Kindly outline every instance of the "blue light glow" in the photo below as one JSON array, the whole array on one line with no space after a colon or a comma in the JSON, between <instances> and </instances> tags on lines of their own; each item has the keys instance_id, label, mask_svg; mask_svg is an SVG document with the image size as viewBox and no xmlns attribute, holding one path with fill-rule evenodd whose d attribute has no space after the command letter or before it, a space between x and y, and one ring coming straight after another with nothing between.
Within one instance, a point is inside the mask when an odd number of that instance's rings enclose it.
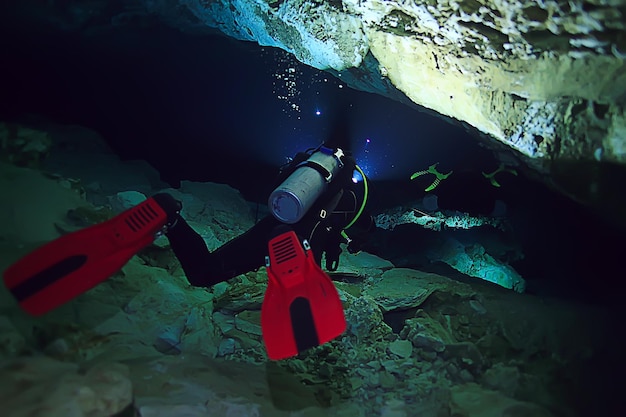
<instances>
[{"instance_id":1,"label":"blue light glow","mask_svg":"<svg viewBox=\"0 0 626 417\"><path fill-rule=\"evenodd\" d=\"M454 141L465 134L445 121L422 115L406 105L374 94L357 91L349 88L339 89L339 79L300 63L287 53L266 48L261 60L268 62L258 67L268 69L239 84L238 89L242 91L256 91L254 98L265 104L250 111L237 113L236 117L228 113L241 101L227 91L220 91L220 97L228 98L229 106L221 106L222 112L211 111L209 119L193 124L186 121L194 111L186 111L180 117L189 130L210 148L215 141L205 141L205 138L220 138L217 142L241 157L277 168L284 164L284 158L333 139L353 156L368 178L375 181L405 180L414 172L438 161L444 162L452 157L472 161L460 147L473 142L469 140ZM244 68L230 65L239 71ZM209 98L205 98L206 103L213 103ZM339 127L345 131L334 131Z\"/></svg>"},{"instance_id":2,"label":"blue light glow","mask_svg":"<svg viewBox=\"0 0 626 417\"><path fill-rule=\"evenodd\" d=\"M352 181L355 183L361 182L363 180L363 176L361 174L358 170L354 170L353 172Z\"/></svg>"}]
</instances>

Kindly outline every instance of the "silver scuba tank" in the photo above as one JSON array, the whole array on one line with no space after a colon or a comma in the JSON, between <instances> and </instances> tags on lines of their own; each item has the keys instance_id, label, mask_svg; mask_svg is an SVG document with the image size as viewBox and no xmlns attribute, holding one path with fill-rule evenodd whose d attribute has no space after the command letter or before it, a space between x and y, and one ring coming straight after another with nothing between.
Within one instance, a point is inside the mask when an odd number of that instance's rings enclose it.
<instances>
[{"instance_id":1,"label":"silver scuba tank","mask_svg":"<svg viewBox=\"0 0 626 417\"><path fill-rule=\"evenodd\" d=\"M326 189L328 184L343 165L342 158L344 154L340 148L335 151L329 148L321 147L318 151L314 152L307 160L300 164L290 176L269 195L268 206L275 218L284 223L292 224L300 221L317 199Z\"/></svg>"}]
</instances>

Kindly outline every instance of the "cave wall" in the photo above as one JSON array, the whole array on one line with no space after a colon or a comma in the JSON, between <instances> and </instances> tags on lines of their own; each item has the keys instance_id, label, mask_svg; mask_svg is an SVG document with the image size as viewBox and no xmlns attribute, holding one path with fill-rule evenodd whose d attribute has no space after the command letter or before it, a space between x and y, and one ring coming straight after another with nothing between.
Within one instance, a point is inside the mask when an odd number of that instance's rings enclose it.
<instances>
[{"instance_id":1,"label":"cave wall","mask_svg":"<svg viewBox=\"0 0 626 417\"><path fill-rule=\"evenodd\" d=\"M626 2L619 0L564 1L448 0L381 1L377 0L278 0L184 1L162 0L141 2L147 15L156 15L170 24L189 31L210 27L236 38L282 48L292 53L301 61L320 69L344 70L361 67L368 52L377 60L379 73L416 104L466 123L529 157L543 162L534 165L540 169L553 159L577 159L626 163L625 119L626 79L624 60L626 53ZM371 74L371 67L363 66L365 74ZM389 89L380 89L379 93L387 94Z\"/></svg>"},{"instance_id":2,"label":"cave wall","mask_svg":"<svg viewBox=\"0 0 626 417\"><path fill-rule=\"evenodd\" d=\"M25 0L14 6L13 15L34 16L40 22L67 30L87 32L105 26L151 26L162 23L191 34L219 31L228 36L284 49L306 64L341 75L343 80L353 87L405 100L455 120L515 151L525 163L558 188L576 198L597 205L607 204L606 196L614 192L614 188L606 186L607 164L623 167L626 163L626 118L624 108L626 97L626 0L335 0L215 0L49 1L43 5L33 0ZM580 174L573 180L572 172Z\"/></svg>"}]
</instances>

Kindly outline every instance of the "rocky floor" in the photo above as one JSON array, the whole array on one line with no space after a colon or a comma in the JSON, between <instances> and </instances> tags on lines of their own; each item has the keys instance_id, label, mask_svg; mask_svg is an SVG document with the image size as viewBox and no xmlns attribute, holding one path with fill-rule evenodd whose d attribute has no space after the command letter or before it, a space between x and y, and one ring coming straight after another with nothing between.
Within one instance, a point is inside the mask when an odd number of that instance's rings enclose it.
<instances>
[{"instance_id":1,"label":"rocky floor","mask_svg":"<svg viewBox=\"0 0 626 417\"><path fill-rule=\"evenodd\" d=\"M390 262L366 253L341 255L339 271L332 276L344 304L348 328L341 337L292 359L276 362L267 360L261 338L260 313L267 277L264 270L249 273L208 289L190 287L164 238L158 240L129 261L119 272L90 291L38 319L22 312L4 286L0 290L0 401L5 417L56 416L335 416L438 417L543 416L570 417L614 414L619 403L618 387L611 379L618 376L621 325L609 307L580 304L556 299L519 294L483 281L396 267ZM84 141L70 142L66 127L48 132L53 142L45 160L35 167L19 167L6 163L0 164L0 271L43 242L110 217L133 202L139 190L146 195L167 187L137 164L123 163L99 146L85 148ZM183 183L179 190L168 190L184 201L184 215L212 249L247 229L255 221L247 204L236 191L220 184ZM87 161L95 154L110 161L105 172Z\"/></svg>"}]
</instances>

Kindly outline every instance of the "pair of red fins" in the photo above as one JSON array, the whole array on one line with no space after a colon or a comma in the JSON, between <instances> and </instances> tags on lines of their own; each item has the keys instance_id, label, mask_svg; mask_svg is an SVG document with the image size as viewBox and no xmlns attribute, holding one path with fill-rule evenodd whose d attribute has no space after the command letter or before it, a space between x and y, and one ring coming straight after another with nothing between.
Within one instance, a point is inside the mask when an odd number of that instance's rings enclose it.
<instances>
[{"instance_id":1,"label":"pair of red fins","mask_svg":"<svg viewBox=\"0 0 626 417\"><path fill-rule=\"evenodd\" d=\"M137 252L151 243L167 222L167 214L152 197L140 204L103 223L65 235L33 251L9 267L4 273L4 281L6 286L26 312L36 316L44 314L84 293L117 272ZM293 231L289 229L270 239L268 243L269 263L267 270L269 279L261 311L261 319L263 338L269 359L278 360L295 356L309 348L321 345L341 335L346 327L343 309L337 290L327 274L317 264L308 246L303 245Z\"/></svg>"}]
</instances>

